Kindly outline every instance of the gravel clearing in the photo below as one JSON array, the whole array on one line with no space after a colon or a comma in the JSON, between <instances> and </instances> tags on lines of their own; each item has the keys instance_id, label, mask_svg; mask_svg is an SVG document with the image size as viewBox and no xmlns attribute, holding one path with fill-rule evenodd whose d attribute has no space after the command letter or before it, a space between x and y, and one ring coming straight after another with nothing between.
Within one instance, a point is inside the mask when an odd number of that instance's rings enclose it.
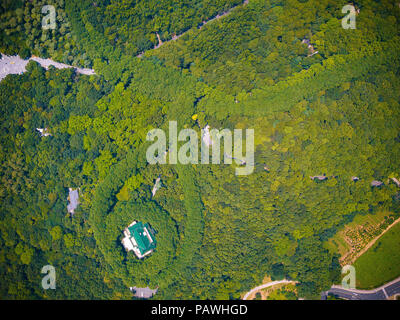
<instances>
[{"instance_id":1,"label":"gravel clearing","mask_svg":"<svg viewBox=\"0 0 400 320\"><path fill-rule=\"evenodd\" d=\"M26 71L26 65L28 64L29 60L25 60L21 59L19 56L7 56L3 54L2 53L2 57L0 61L0 81L5 78L8 74L21 74Z\"/></svg>"},{"instance_id":2,"label":"gravel clearing","mask_svg":"<svg viewBox=\"0 0 400 320\"><path fill-rule=\"evenodd\" d=\"M4 79L8 74L21 74L26 71L26 66L30 60L36 61L38 63L47 70L51 64L57 69L70 68L74 68L78 73L86 75L94 75L95 73L94 69L79 68L68 65L62 63L56 62L50 59L45 59L33 56L27 60L21 59L18 55L14 56L8 56L1 53L0 66L0 81Z\"/></svg>"}]
</instances>

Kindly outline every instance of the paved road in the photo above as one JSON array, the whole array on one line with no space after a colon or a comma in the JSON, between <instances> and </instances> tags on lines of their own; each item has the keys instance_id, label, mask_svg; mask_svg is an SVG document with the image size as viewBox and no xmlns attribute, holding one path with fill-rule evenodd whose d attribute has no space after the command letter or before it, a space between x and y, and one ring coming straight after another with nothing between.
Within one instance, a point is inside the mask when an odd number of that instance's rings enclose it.
<instances>
[{"instance_id":1,"label":"paved road","mask_svg":"<svg viewBox=\"0 0 400 320\"><path fill-rule=\"evenodd\" d=\"M375 289L370 290L366 290L346 289L340 286L332 286L331 289L325 292L321 293L321 299L326 300L328 295L331 294L343 299L352 300L385 300L392 296L397 295L395 294L400 294L400 277L382 286Z\"/></svg>"},{"instance_id":2,"label":"paved road","mask_svg":"<svg viewBox=\"0 0 400 320\"><path fill-rule=\"evenodd\" d=\"M392 296L400 293L400 277L379 287L371 290L367 290L347 289L337 285L333 285L330 290L321 293L321 299L326 300L329 293L343 299L350 300L385 300ZM260 290L277 284L286 283L295 283L297 282L284 279L280 281L275 281L264 284L254 288L245 294L242 300L246 300L251 294Z\"/></svg>"},{"instance_id":3,"label":"paved road","mask_svg":"<svg viewBox=\"0 0 400 320\"><path fill-rule=\"evenodd\" d=\"M330 290L321 294L321 298L326 301L327 294L331 294L340 298L348 300L385 300L386 298L385 294L384 294L383 290L377 291L378 292L366 293L358 293L350 291L350 290L338 288L331 288Z\"/></svg>"},{"instance_id":4,"label":"paved road","mask_svg":"<svg viewBox=\"0 0 400 320\"><path fill-rule=\"evenodd\" d=\"M396 294L400 294L400 280L396 281L398 282L393 283L386 287L385 286L385 290L388 295L388 296L392 296Z\"/></svg>"}]
</instances>

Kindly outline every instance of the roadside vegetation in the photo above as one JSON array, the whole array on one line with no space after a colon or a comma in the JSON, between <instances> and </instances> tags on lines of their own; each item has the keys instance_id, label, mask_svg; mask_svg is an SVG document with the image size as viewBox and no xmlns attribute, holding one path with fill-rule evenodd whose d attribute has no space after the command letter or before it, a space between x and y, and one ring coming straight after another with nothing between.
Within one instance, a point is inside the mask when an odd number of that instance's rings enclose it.
<instances>
[{"instance_id":1,"label":"roadside vegetation","mask_svg":"<svg viewBox=\"0 0 400 320\"><path fill-rule=\"evenodd\" d=\"M260 290L255 293L252 300L296 300L298 299L296 287L294 284L282 284Z\"/></svg>"}]
</instances>

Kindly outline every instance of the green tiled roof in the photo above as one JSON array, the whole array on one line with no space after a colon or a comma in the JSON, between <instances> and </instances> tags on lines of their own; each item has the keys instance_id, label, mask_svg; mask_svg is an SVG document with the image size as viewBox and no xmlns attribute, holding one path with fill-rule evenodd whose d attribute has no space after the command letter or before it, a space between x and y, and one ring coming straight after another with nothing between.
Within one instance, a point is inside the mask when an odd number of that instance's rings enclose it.
<instances>
[{"instance_id":1,"label":"green tiled roof","mask_svg":"<svg viewBox=\"0 0 400 320\"><path fill-rule=\"evenodd\" d=\"M142 222L137 222L137 223L130 227L128 229L130 233L130 236L134 238L138 246L138 248L141 254L144 254L150 250L155 248L156 246L156 241L151 228L147 222L144 226ZM150 242L149 238L144 234L145 230L145 228L146 228L148 232L147 232L152 240L152 242Z\"/></svg>"}]
</instances>

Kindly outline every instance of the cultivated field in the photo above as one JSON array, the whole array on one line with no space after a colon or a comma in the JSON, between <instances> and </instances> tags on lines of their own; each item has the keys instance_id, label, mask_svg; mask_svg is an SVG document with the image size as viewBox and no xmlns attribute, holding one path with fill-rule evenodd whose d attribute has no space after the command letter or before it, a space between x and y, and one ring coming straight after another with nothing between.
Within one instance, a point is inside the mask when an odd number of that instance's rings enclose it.
<instances>
[{"instance_id":1,"label":"cultivated field","mask_svg":"<svg viewBox=\"0 0 400 320\"><path fill-rule=\"evenodd\" d=\"M356 278L357 288L362 289L369 289L377 287L399 276L400 274L400 224L397 224L388 231L365 253L358 258L354 264L356 271Z\"/></svg>"},{"instance_id":2,"label":"cultivated field","mask_svg":"<svg viewBox=\"0 0 400 320\"><path fill-rule=\"evenodd\" d=\"M325 247L332 252L336 252L340 254L340 262L342 266L353 263L360 255L365 247L375 238L382 234L386 228L392 224L395 220L392 213L387 211L381 211L374 215L370 214L366 215L357 215L352 222L346 225L340 230L330 239L325 243Z\"/></svg>"}]
</instances>

